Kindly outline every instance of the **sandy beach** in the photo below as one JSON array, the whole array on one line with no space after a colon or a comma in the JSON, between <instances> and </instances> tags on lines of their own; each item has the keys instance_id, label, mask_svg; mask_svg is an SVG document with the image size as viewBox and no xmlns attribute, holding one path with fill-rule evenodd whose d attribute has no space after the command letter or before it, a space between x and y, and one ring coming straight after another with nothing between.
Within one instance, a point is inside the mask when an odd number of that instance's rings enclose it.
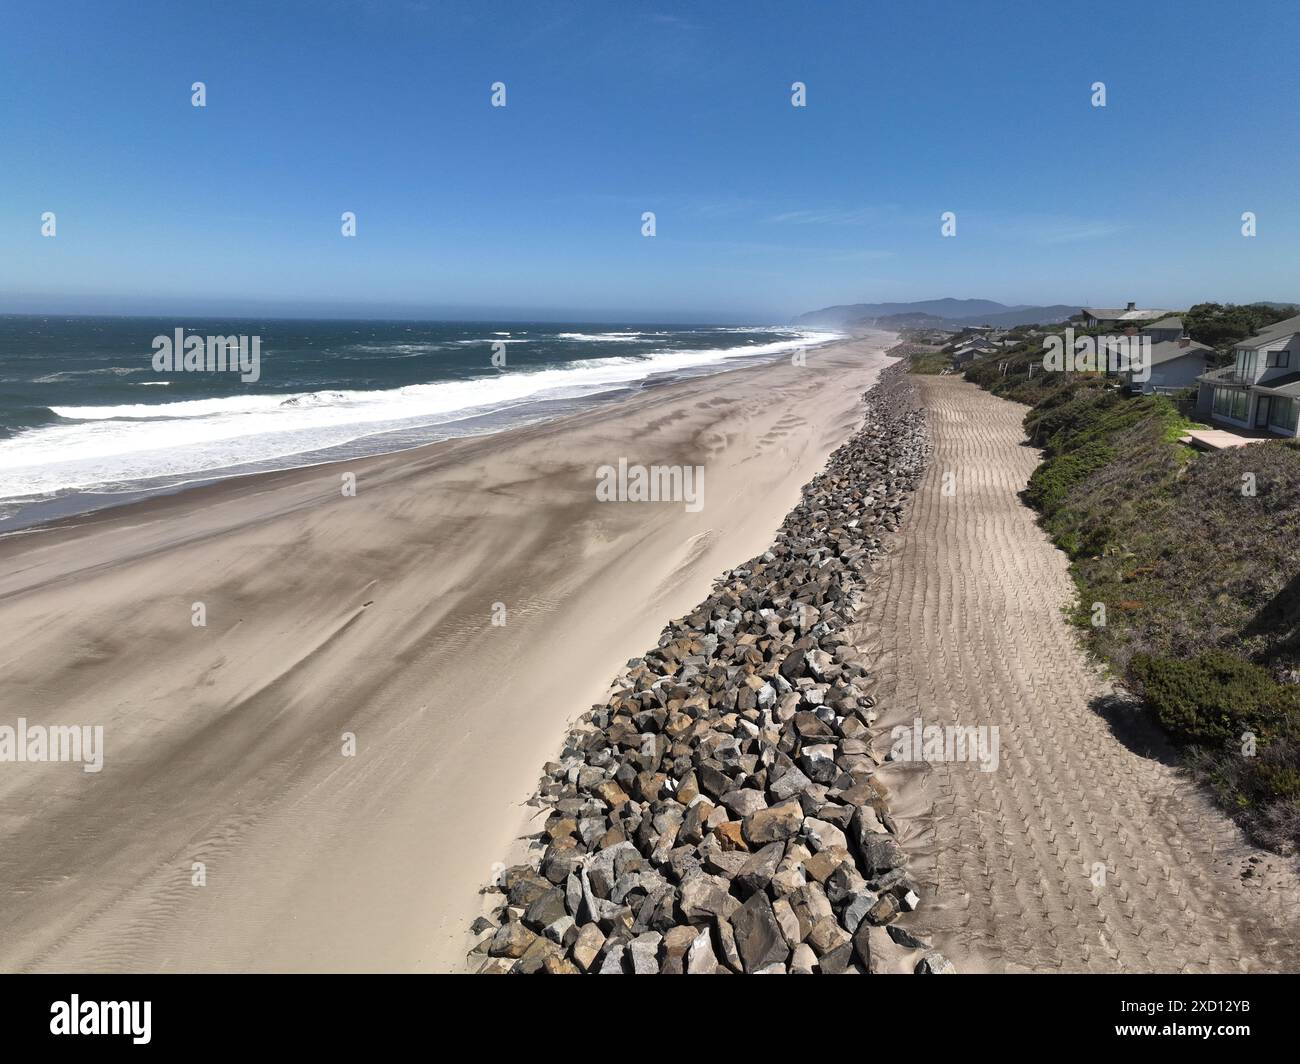
<instances>
[{"instance_id":1,"label":"sandy beach","mask_svg":"<svg viewBox=\"0 0 1300 1064\"><path fill-rule=\"evenodd\" d=\"M0 723L103 725L105 749L101 773L68 763L10 765L0 778L0 969L7 971L459 971L480 888L523 830L537 773L562 739L565 724L601 697L620 665L653 644L663 624L704 597L717 573L763 550L800 490L860 420L860 396L885 364L889 334L810 351L806 367L782 362L669 385L550 424L353 462L228 481L0 541L0 621L8 634L0 680ZM704 466L704 506L596 502L596 469L617 461ZM342 492L343 474L356 475L355 497ZM195 603L202 603L207 625L193 625Z\"/></svg>"}]
</instances>

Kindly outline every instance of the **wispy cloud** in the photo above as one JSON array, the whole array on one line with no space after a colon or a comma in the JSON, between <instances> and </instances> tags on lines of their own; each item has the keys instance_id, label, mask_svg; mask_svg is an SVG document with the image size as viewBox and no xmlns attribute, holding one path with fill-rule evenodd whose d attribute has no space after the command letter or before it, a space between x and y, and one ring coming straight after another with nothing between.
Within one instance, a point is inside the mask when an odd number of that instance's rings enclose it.
<instances>
[{"instance_id":1,"label":"wispy cloud","mask_svg":"<svg viewBox=\"0 0 1300 1064\"><path fill-rule=\"evenodd\" d=\"M733 217L751 214L762 206L760 201L754 199L737 198L707 201L697 201L686 204L684 209L694 214L705 217Z\"/></svg>"},{"instance_id":2,"label":"wispy cloud","mask_svg":"<svg viewBox=\"0 0 1300 1064\"><path fill-rule=\"evenodd\" d=\"M1046 228L1037 235L1041 243L1054 244L1100 239L1117 235L1127 230L1129 226L1125 224L1097 221L1091 222L1061 222Z\"/></svg>"},{"instance_id":3,"label":"wispy cloud","mask_svg":"<svg viewBox=\"0 0 1300 1064\"><path fill-rule=\"evenodd\" d=\"M843 225L863 225L877 222L894 213L895 208L891 206L874 206L842 207L826 207L791 210L769 217L767 221L777 224Z\"/></svg>"},{"instance_id":4,"label":"wispy cloud","mask_svg":"<svg viewBox=\"0 0 1300 1064\"><path fill-rule=\"evenodd\" d=\"M870 248L830 248L802 246L758 241L714 240L707 241L687 240L678 240L671 243L720 254L744 256L766 256L786 259L797 258L810 258L825 262L857 262L876 261L892 257L895 253L891 250Z\"/></svg>"},{"instance_id":5,"label":"wispy cloud","mask_svg":"<svg viewBox=\"0 0 1300 1064\"><path fill-rule=\"evenodd\" d=\"M999 235L1011 238L1017 241L1048 245L1056 245L1106 239L1127 231L1131 225L1104 219L1088 219L1062 215L1013 215L998 219L994 224Z\"/></svg>"},{"instance_id":6,"label":"wispy cloud","mask_svg":"<svg viewBox=\"0 0 1300 1064\"><path fill-rule=\"evenodd\" d=\"M677 29L694 32L700 29L699 25L679 16L663 13L649 12L645 14L649 21Z\"/></svg>"}]
</instances>

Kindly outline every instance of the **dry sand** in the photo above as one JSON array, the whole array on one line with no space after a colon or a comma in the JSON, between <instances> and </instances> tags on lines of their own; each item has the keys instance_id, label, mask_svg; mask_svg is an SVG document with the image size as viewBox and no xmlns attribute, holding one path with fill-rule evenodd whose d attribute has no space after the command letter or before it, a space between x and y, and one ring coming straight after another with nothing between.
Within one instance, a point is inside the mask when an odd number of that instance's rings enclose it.
<instances>
[{"instance_id":1,"label":"dry sand","mask_svg":"<svg viewBox=\"0 0 1300 1064\"><path fill-rule=\"evenodd\" d=\"M968 762L885 766L879 775L894 787L893 809L928 895L916 921L962 971L1226 972L1294 970L1300 963L1300 885L1292 862L1249 846L1236 826L1187 778L1156 736L1113 724L1102 708L1113 690L1086 658L1061 609L1075 596L1067 565L1018 496L1041 457L1024 443L1024 407L992 396L955 377L919 377L933 443L932 461L871 597L864 641L880 648L882 727L909 726L917 716L928 725L997 726L1001 740L998 770L986 773ZM952 474L953 494L942 494L944 474Z\"/></svg>"},{"instance_id":2,"label":"dry sand","mask_svg":"<svg viewBox=\"0 0 1300 1064\"><path fill-rule=\"evenodd\" d=\"M0 677L0 723L104 725L105 769L92 775L73 764L0 764L0 970L432 971L459 969L478 890L519 834L541 764L556 753L566 722L601 698L618 667L653 644L664 622L703 599L717 573L763 550L801 489L858 423L860 396L884 364L883 336L810 352L806 368L782 363L666 386L561 422L371 459L230 481L0 541L0 622L6 635ZM691 514L680 504L597 504L594 469L623 456L640 463L705 465L704 509ZM356 498L340 493L343 471L357 474ZM191 625L192 603L205 603L207 627ZM344 732L356 734L357 756L342 756ZM495 602L507 607L505 627L491 625ZM194 863L205 865L206 886L192 885Z\"/></svg>"}]
</instances>

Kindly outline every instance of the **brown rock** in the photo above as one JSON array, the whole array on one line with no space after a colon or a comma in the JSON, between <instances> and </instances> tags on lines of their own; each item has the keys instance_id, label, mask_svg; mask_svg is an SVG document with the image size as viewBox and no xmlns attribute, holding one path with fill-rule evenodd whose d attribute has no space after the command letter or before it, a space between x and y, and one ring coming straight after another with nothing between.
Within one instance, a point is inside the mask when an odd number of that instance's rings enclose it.
<instances>
[{"instance_id":1,"label":"brown rock","mask_svg":"<svg viewBox=\"0 0 1300 1064\"><path fill-rule=\"evenodd\" d=\"M808 935L807 940L818 956L822 956L850 942L850 936L833 917L823 917L813 927Z\"/></svg>"},{"instance_id":2,"label":"brown rock","mask_svg":"<svg viewBox=\"0 0 1300 1064\"><path fill-rule=\"evenodd\" d=\"M687 954L698 933L698 929L688 925L675 925L664 934L664 956L660 969L661 974L684 974Z\"/></svg>"},{"instance_id":3,"label":"brown rock","mask_svg":"<svg viewBox=\"0 0 1300 1064\"><path fill-rule=\"evenodd\" d=\"M715 807L708 799L702 799L691 805L685 813L681 826L678 832L678 839L682 842L693 845L698 845L703 839L705 832L705 822Z\"/></svg>"},{"instance_id":4,"label":"brown rock","mask_svg":"<svg viewBox=\"0 0 1300 1064\"><path fill-rule=\"evenodd\" d=\"M899 914L900 908L898 901L891 893L881 896L874 906L868 911L866 919L872 924L881 925L887 924Z\"/></svg>"},{"instance_id":5,"label":"brown rock","mask_svg":"<svg viewBox=\"0 0 1300 1064\"><path fill-rule=\"evenodd\" d=\"M728 919L740 904L729 892L729 882L722 878L701 873L687 879L681 886L679 903L683 914L688 921L695 923L705 922L716 916Z\"/></svg>"},{"instance_id":6,"label":"brown rock","mask_svg":"<svg viewBox=\"0 0 1300 1064\"><path fill-rule=\"evenodd\" d=\"M546 828L547 835L553 840L576 834L577 830L577 823L575 819L570 817L563 817L549 821Z\"/></svg>"},{"instance_id":7,"label":"brown rock","mask_svg":"<svg viewBox=\"0 0 1300 1064\"><path fill-rule=\"evenodd\" d=\"M783 936L789 946L794 949L805 939L805 933L788 899L779 897L773 904L774 914Z\"/></svg>"},{"instance_id":8,"label":"brown rock","mask_svg":"<svg viewBox=\"0 0 1300 1064\"><path fill-rule=\"evenodd\" d=\"M790 799L769 808L757 811L743 819L743 836L751 846L760 846L790 838L797 834L802 824L804 816L801 804L797 799Z\"/></svg>"},{"instance_id":9,"label":"brown rock","mask_svg":"<svg viewBox=\"0 0 1300 1064\"><path fill-rule=\"evenodd\" d=\"M813 974L817 959L810 946L805 943L799 943L794 948L789 968L789 974Z\"/></svg>"},{"instance_id":10,"label":"brown rock","mask_svg":"<svg viewBox=\"0 0 1300 1064\"><path fill-rule=\"evenodd\" d=\"M581 973L574 963L562 956L548 955L543 964L543 969L547 974L560 975L576 975Z\"/></svg>"},{"instance_id":11,"label":"brown rock","mask_svg":"<svg viewBox=\"0 0 1300 1064\"><path fill-rule=\"evenodd\" d=\"M607 780L595 788L595 792L609 807L617 809L631 800L621 786L612 780Z\"/></svg>"},{"instance_id":12,"label":"brown rock","mask_svg":"<svg viewBox=\"0 0 1300 1064\"><path fill-rule=\"evenodd\" d=\"M805 870L809 877L820 883L824 883L836 870L851 859L847 849L835 847L830 847L809 858L803 862Z\"/></svg>"},{"instance_id":13,"label":"brown rock","mask_svg":"<svg viewBox=\"0 0 1300 1064\"><path fill-rule=\"evenodd\" d=\"M748 851L749 847L744 839L741 822L735 821L727 821L714 828L713 833L724 850L735 850Z\"/></svg>"},{"instance_id":14,"label":"brown rock","mask_svg":"<svg viewBox=\"0 0 1300 1064\"><path fill-rule=\"evenodd\" d=\"M579 932L577 940L572 950L572 955L575 962L582 971L589 971L603 948L606 938L597 925L592 922L583 926Z\"/></svg>"},{"instance_id":15,"label":"brown rock","mask_svg":"<svg viewBox=\"0 0 1300 1064\"><path fill-rule=\"evenodd\" d=\"M512 920L499 928L492 938L488 953L495 957L507 957L520 958L534 942L539 940L537 936L520 922Z\"/></svg>"},{"instance_id":16,"label":"brown rock","mask_svg":"<svg viewBox=\"0 0 1300 1064\"><path fill-rule=\"evenodd\" d=\"M512 970L513 974L535 974L542 971L548 959L553 958L557 961L563 959L563 950L559 945L544 938L536 938L519 959Z\"/></svg>"},{"instance_id":17,"label":"brown rock","mask_svg":"<svg viewBox=\"0 0 1300 1064\"><path fill-rule=\"evenodd\" d=\"M694 771L688 773L682 779L679 785L675 796L677 801L685 805L689 805L696 795L700 793Z\"/></svg>"}]
</instances>

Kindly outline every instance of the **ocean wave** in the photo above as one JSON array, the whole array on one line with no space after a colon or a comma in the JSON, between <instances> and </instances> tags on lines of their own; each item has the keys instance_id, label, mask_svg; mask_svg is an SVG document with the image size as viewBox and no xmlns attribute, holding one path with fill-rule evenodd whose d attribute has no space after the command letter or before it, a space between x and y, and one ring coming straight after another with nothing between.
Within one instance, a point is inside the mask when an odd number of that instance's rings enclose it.
<instances>
[{"instance_id":1,"label":"ocean wave","mask_svg":"<svg viewBox=\"0 0 1300 1064\"><path fill-rule=\"evenodd\" d=\"M32 382L37 384L66 382L82 378L106 375L115 376L126 376L153 372L152 367L148 365L139 367L103 367L91 369L61 371L33 379Z\"/></svg>"},{"instance_id":2,"label":"ocean wave","mask_svg":"<svg viewBox=\"0 0 1300 1064\"><path fill-rule=\"evenodd\" d=\"M777 341L697 350L660 350L624 356L586 359L531 369L514 369L466 380L440 381L382 390L326 390L287 394L242 394L206 399L156 403L62 406L50 408L64 422L21 431L0 447L0 498L21 498L170 477L195 475L248 463L289 460L294 456L338 446L397 430L429 428L541 401L576 399L633 386L654 375L692 369L704 371L733 359L772 355L832 338L833 334L802 332Z\"/></svg>"},{"instance_id":3,"label":"ocean wave","mask_svg":"<svg viewBox=\"0 0 1300 1064\"><path fill-rule=\"evenodd\" d=\"M610 343L653 342L653 336L666 334L649 334L637 332L610 332L593 334L577 333L556 333L558 339L575 342Z\"/></svg>"},{"instance_id":4,"label":"ocean wave","mask_svg":"<svg viewBox=\"0 0 1300 1064\"><path fill-rule=\"evenodd\" d=\"M378 354L392 356L410 356L452 349L447 344L434 342L418 343L392 342L387 343L351 344L345 350L358 352L366 354Z\"/></svg>"}]
</instances>

